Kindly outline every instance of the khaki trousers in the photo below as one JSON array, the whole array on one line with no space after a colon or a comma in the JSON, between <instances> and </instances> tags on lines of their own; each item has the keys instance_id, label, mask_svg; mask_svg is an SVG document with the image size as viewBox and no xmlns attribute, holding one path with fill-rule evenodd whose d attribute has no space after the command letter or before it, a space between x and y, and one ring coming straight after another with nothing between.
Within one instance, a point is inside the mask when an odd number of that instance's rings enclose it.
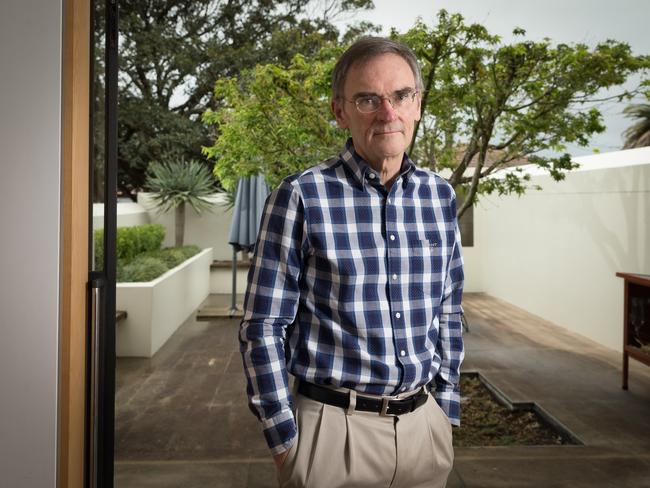
<instances>
[{"instance_id":1,"label":"khaki trousers","mask_svg":"<svg viewBox=\"0 0 650 488\"><path fill-rule=\"evenodd\" d=\"M290 449L284 464L278 474L280 488L332 488L345 487L427 488L444 487L453 464L452 430L448 418L431 395L425 404L413 412L396 417L382 416L377 413L354 411L347 413L345 409L317 402L299 394L294 396L298 429L298 437Z\"/></svg>"}]
</instances>

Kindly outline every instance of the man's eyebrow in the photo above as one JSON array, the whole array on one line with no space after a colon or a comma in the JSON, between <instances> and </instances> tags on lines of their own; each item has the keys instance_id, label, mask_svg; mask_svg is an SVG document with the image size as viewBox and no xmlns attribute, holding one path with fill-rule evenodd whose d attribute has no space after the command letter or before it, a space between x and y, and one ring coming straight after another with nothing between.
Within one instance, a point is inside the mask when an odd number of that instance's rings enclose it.
<instances>
[{"instance_id":1,"label":"man's eyebrow","mask_svg":"<svg viewBox=\"0 0 650 488\"><path fill-rule=\"evenodd\" d=\"M370 92L363 91L353 94L353 99L369 96L380 96L379 94L375 92ZM404 87L396 90L391 93L394 94L401 94L411 92L416 90L412 87L410 86L406 86Z\"/></svg>"},{"instance_id":2,"label":"man's eyebrow","mask_svg":"<svg viewBox=\"0 0 650 488\"><path fill-rule=\"evenodd\" d=\"M405 94L416 91L415 87L407 86L405 87L397 90L393 93L400 94Z\"/></svg>"},{"instance_id":3,"label":"man's eyebrow","mask_svg":"<svg viewBox=\"0 0 650 488\"><path fill-rule=\"evenodd\" d=\"M361 91L363 92L358 92L354 94L353 93L353 98L357 98L369 96L379 96L377 93L373 92L365 92Z\"/></svg>"}]
</instances>

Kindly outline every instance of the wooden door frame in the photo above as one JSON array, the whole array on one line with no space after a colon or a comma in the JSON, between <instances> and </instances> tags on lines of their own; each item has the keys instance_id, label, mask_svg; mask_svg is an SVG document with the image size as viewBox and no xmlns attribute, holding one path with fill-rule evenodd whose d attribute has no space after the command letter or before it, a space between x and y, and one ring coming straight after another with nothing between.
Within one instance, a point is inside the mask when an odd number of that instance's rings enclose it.
<instances>
[{"instance_id":1,"label":"wooden door frame","mask_svg":"<svg viewBox=\"0 0 650 488\"><path fill-rule=\"evenodd\" d=\"M63 166L62 170L61 285L61 314L59 344L58 431L57 462L57 487L62 488L80 488L84 486L85 467L87 355L87 298L89 231L90 91L91 21L91 0L63 0L63 56L62 99L63 121L62 136Z\"/></svg>"}]
</instances>

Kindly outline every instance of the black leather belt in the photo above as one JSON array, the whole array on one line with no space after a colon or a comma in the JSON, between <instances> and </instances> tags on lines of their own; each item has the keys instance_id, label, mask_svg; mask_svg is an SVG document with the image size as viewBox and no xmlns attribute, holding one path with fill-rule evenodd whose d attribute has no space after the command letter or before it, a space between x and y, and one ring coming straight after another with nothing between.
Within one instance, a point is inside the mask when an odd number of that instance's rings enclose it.
<instances>
[{"instance_id":1,"label":"black leather belt","mask_svg":"<svg viewBox=\"0 0 650 488\"><path fill-rule=\"evenodd\" d=\"M423 405L427 400L428 394L424 388L420 392L404 399L398 399L390 400L386 398L382 399L373 398L360 395L356 395L356 403L355 410L363 411L376 412L385 415L400 415L411 412ZM309 398L319 402L347 409L349 406L349 394L311 383L301 381L298 388L299 393Z\"/></svg>"}]
</instances>

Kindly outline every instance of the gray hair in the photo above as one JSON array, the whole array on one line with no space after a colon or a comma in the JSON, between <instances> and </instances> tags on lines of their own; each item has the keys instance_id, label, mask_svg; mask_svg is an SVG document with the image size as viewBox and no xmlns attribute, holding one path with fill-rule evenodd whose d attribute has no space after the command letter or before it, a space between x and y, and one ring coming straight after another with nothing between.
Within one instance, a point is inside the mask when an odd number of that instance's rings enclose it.
<instances>
[{"instance_id":1,"label":"gray hair","mask_svg":"<svg viewBox=\"0 0 650 488\"><path fill-rule=\"evenodd\" d=\"M350 68L356 63L362 63L381 55L389 53L395 54L401 57L407 62L413 73L416 85L416 90L421 91L423 87L421 72L417 59L413 51L407 46L397 41L391 39L380 37L368 37L361 38L349 47L338 60L334 68L332 76L332 94L333 98L339 100L343 98L343 92L347 74Z\"/></svg>"}]
</instances>

